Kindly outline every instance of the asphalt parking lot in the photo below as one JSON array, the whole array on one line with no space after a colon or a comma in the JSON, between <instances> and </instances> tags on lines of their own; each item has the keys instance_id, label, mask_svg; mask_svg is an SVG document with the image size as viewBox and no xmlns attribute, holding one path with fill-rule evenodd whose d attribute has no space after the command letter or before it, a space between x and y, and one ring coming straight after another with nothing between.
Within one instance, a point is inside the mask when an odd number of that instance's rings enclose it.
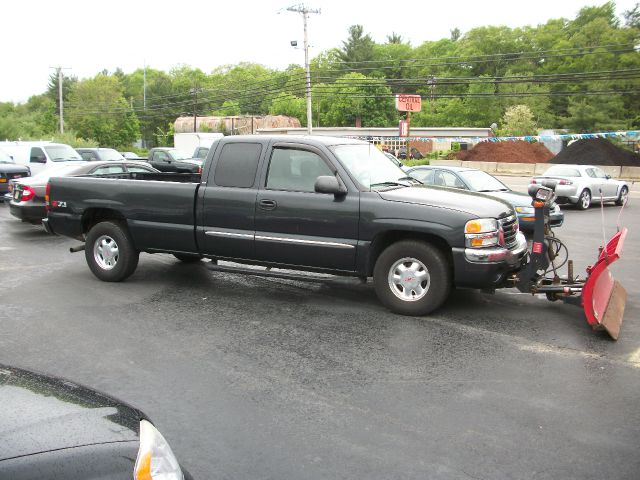
<instances>
[{"instance_id":1,"label":"asphalt parking lot","mask_svg":"<svg viewBox=\"0 0 640 480\"><path fill-rule=\"evenodd\" d=\"M403 317L389 313L378 303L371 285L316 284L209 272L204 264L182 264L169 255L141 255L139 269L126 283L101 283L89 272L82 253L67 252L77 241L47 235L41 227L19 223L0 203L0 323L0 362L63 376L107 392L137 406L150 415L194 478L249 479L426 479L637 479L640 469L640 223L638 189L634 185L630 203L620 219L630 229L623 258L612 270L628 291L628 303L619 341L591 332L580 309L507 290L492 295L468 290L455 291L444 307L429 317ZM595 260L603 235L600 208L583 212L566 208L566 223L556 234L567 243L578 273ZM620 208L604 207L605 236L614 234ZM506 181L519 189L519 178Z\"/></svg>"}]
</instances>

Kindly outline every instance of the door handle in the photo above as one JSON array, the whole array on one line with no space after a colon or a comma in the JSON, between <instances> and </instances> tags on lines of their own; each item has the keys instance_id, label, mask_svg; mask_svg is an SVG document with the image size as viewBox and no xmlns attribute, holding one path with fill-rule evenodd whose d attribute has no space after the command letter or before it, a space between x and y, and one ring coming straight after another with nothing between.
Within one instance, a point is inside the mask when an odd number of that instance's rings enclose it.
<instances>
[{"instance_id":1,"label":"door handle","mask_svg":"<svg viewBox=\"0 0 640 480\"><path fill-rule=\"evenodd\" d=\"M277 203L272 200L264 199L259 201L259 208L263 209L264 210L272 210L276 208L277 207Z\"/></svg>"}]
</instances>

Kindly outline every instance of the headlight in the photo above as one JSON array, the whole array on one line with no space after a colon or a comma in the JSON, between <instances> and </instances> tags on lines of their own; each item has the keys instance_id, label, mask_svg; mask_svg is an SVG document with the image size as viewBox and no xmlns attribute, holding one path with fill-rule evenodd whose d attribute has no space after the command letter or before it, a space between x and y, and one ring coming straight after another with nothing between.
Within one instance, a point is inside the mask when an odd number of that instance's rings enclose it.
<instances>
[{"instance_id":1,"label":"headlight","mask_svg":"<svg viewBox=\"0 0 640 480\"><path fill-rule=\"evenodd\" d=\"M134 480L183 480L184 478L178 462L169 445L160 432L149 422L145 420L141 420L140 425L140 445L134 470Z\"/></svg>"},{"instance_id":2,"label":"headlight","mask_svg":"<svg viewBox=\"0 0 640 480\"><path fill-rule=\"evenodd\" d=\"M495 246L500 244L500 230L496 219L475 219L467 222L465 226L465 246L473 248L479 248Z\"/></svg>"},{"instance_id":3,"label":"headlight","mask_svg":"<svg viewBox=\"0 0 640 480\"><path fill-rule=\"evenodd\" d=\"M465 226L465 234L473 234L480 233L493 232L498 230L498 224L496 219L476 219L467 222Z\"/></svg>"},{"instance_id":4,"label":"headlight","mask_svg":"<svg viewBox=\"0 0 640 480\"><path fill-rule=\"evenodd\" d=\"M521 207L515 207L515 210L517 213L531 215L535 214L535 209L532 207L525 206Z\"/></svg>"}]
</instances>

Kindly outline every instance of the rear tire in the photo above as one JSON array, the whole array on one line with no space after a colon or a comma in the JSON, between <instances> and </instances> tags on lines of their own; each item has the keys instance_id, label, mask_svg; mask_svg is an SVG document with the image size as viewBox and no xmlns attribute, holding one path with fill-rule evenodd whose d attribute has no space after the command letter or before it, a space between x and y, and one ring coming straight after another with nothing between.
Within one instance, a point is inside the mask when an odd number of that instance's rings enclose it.
<instances>
[{"instance_id":1,"label":"rear tire","mask_svg":"<svg viewBox=\"0 0 640 480\"><path fill-rule=\"evenodd\" d=\"M194 263L200 261L202 258L202 256L195 254L183 254L173 253L174 257L184 263Z\"/></svg>"},{"instance_id":2,"label":"rear tire","mask_svg":"<svg viewBox=\"0 0 640 480\"><path fill-rule=\"evenodd\" d=\"M103 281L110 282L119 282L130 276L135 270L138 264L139 253L135 248L125 225L114 221L104 221L93 226L86 237L85 258L90 269L96 277Z\"/></svg>"},{"instance_id":3,"label":"rear tire","mask_svg":"<svg viewBox=\"0 0 640 480\"><path fill-rule=\"evenodd\" d=\"M619 196L615 203L616 205L621 206L626 202L628 194L628 188L624 185L621 189Z\"/></svg>"},{"instance_id":4,"label":"rear tire","mask_svg":"<svg viewBox=\"0 0 640 480\"><path fill-rule=\"evenodd\" d=\"M386 248L378 258L374 268L374 285L376 293L381 303L395 313L414 316L425 315L440 307L447 297L451 288L451 272L449 263L443 253L434 246L424 242L415 240L404 240L393 244Z\"/></svg>"},{"instance_id":5,"label":"rear tire","mask_svg":"<svg viewBox=\"0 0 640 480\"><path fill-rule=\"evenodd\" d=\"M578 199L576 206L579 210L585 210L589 208L591 204L591 194L589 190L585 189L581 193Z\"/></svg>"}]
</instances>

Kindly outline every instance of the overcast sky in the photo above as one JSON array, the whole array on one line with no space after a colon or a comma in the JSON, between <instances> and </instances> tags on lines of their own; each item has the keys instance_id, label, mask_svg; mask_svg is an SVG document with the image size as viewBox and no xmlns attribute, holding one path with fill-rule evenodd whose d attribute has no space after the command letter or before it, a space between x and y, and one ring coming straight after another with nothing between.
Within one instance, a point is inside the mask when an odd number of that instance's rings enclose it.
<instances>
[{"instance_id":1,"label":"overcast sky","mask_svg":"<svg viewBox=\"0 0 640 480\"><path fill-rule=\"evenodd\" d=\"M206 0L115 0L103 1L81 0L3 0L0 7L3 48L0 73L0 101L24 102L32 95L45 92L52 66L70 67L65 73L82 78L91 77L105 68L112 71L119 67L128 73L145 65L166 71L182 63L209 72L217 66L247 61L281 69L292 63L304 64L304 50L290 47L291 39L303 43L302 15L286 11L286 7L298 4L293 0L226 1ZM451 29L458 27L463 33L475 27L489 25L505 25L511 27L541 24L552 18L573 18L583 6L602 5L605 1L565 0L541 0L526 2L513 0L457 1L410 0L388 1L309 0L305 3L308 7L321 10L321 15L310 15L309 30L312 57L324 50L341 46L350 25L361 24L376 42L384 43L387 35L396 32L416 46L423 42L449 37ZM617 0L617 14L632 9L637 0Z\"/></svg>"}]
</instances>

